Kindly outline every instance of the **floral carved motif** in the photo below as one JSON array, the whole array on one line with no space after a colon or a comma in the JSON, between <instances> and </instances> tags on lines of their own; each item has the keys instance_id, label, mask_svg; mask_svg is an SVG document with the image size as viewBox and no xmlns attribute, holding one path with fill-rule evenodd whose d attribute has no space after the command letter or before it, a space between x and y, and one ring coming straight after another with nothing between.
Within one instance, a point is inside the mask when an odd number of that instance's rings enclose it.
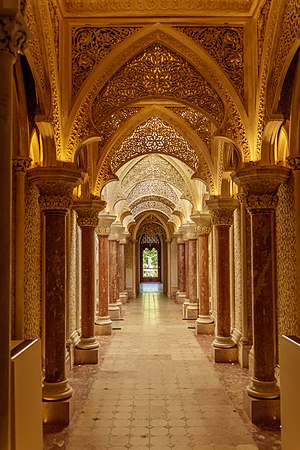
<instances>
[{"instance_id":1,"label":"floral carved motif","mask_svg":"<svg viewBox=\"0 0 300 450\"><path fill-rule=\"evenodd\" d=\"M136 128L132 134L124 140L120 147L114 154L111 161L111 168L114 173L126 162L137 156L152 153L162 153L178 158L195 170L198 164L198 159L196 154L192 148L190 147L185 138L178 133L174 128L167 124L157 117L153 117Z\"/></svg>"},{"instance_id":2,"label":"floral carved motif","mask_svg":"<svg viewBox=\"0 0 300 450\"><path fill-rule=\"evenodd\" d=\"M137 239L143 235L144 234L150 237L162 236L166 238L166 233L164 229L159 223L154 222L150 221L152 222L147 222L142 224L139 229L137 235Z\"/></svg>"},{"instance_id":3,"label":"floral carved motif","mask_svg":"<svg viewBox=\"0 0 300 450\"><path fill-rule=\"evenodd\" d=\"M184 119L198 135L206 145L210 153L211 153L212 128L212 124L210 120L205 116L198 111L192 108L188 107L182 107L184 108L176 107L171 107L172 112Z\"/></svg>"},{"instance_id":4,"label":"floral carved motif","mask_svg":"<svg viewBox=\"0 0 300 450\"><path fill-rule=\"evenodd\" d=\"M116 46L139 29L138 27L72 27L72 96L74 97L80 89L85 80L86 80L94 67Z\"/></svg>"},{"instance_id":5,"label":"floral carved motif","mask_svg":"<svg viewBox=\"0 0 300 450\"><path fill-rule=\"evenodd\" d=\"M160 202L152 201L147 201L142 203L141 203L132 209L132 213L133 217L135 217L139 214L144 211L152 210L156 210L161 212L165 214L168 217L170 217L172 213L172 209L168 206Z\"/></svg>"},{"instance_id":6,"label":"floral carved motif","mask_svg":"<svg viewBox=\"0 0 300 450\"><path fill-rule=\"evenodd\" d=\"M132 204L132 202L136 201L139 197L147 195L157 195L162 196L166 198L171 201L175 206L179 200L177 195L173 189L165 182L161 180L153 179L149 179L151 180L146 180L141 182L134 187L129 193L127 197L128 204Z\"/></svg>"},{"instance_id":7,"label":"floral carved motif","mask_svg":"<svg viewBox=\"0 0 300 450\"><path fill-rule=\"evenodd\" d=\"M161 196L159 195L148 195L138 198L132 202L129 206L130 209L134 211L135 207L142 203L150 201L152 202L161 203L164 205L168 206L169 208L173 210L176 205L169 199Z\"/></svg>"},{"instance_id":8,"label":"floral carved motif","mask_svg":"<svg viewBox=\"0 0 300 450\"><path fill-rule=\"evenodd\" d=\"M48 1L50 16L52 26L56 55L57 67L59 67L59 31L60 26L58 13L57 8L58 7L54 4L53 0Z\"/></svg>"},{"instance_id":9,"label":"floral carved motif","mask_svg":"<svg viewBox=\"0 0 300 450\"><path fill-rule=\"evenodd\" d=\"M258 68L260 65L265 35L266 26L270 8L271 4L271 0L266 0L260 11L260 13L257 20L257 48Z\"/></svg>"},{"instance_id":10,"label":"floral carved motif","mask_svg":"<svg viewBox=\"0 0 300 450\"><path fill-rule=\"evenodd\" d=\"M89 200L91 201L79 200L73 200L73 207L77 214L77 224L81 227L97 227L98 221L99 212L104 209L106 205L106 201L96 200Z\"/></svg>"},{"instance_id":11,"label":"floral carved motif","mask_svg":"<svg viewBox=\"0 0 300 450\"><path fill-rule=\"evenodd\" d=\"M182 57L171 51L162 45L157 44L153 44L146 49L122 67L102 89L96 97L93 104L92 111L92 118L94 123L98 118L107 116L114 108L141 98L153 98L153 96L161 98L172 98L181 99L202 109L215 119L217 122L221 123L224 116L224 106L220 97L205 78L189 63Z\"/></svg>"},{"instance_id":12,"label":"floral carved motif","mask_svg":"<svg viewBox=\"0 0 300 450\"><path fill-rule=\"evenodd\" d=\"M244 98L244 46L243 27L207 27L191 27L183 26L175 28L187 35L208 52L220 65L235 86L241 98Z\"/></svg>"}]
</instances>

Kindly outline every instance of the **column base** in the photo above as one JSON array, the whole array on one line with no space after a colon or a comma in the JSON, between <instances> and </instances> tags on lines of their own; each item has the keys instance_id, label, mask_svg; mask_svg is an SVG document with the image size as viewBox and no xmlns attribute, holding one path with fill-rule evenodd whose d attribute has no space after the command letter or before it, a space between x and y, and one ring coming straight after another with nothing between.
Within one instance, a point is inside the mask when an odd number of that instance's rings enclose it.
<instances>
[{"instance_id":1,"label":"column base","mask_svg":"<svg viewBox=\"0 0 300 450\"><path fill-rule=\"evenodd\" d=\"M122 314L123 310L123 306L122 302L118 299L116 302L116 304L119 308L120 312L120 317Z\"/></svg>"},{"instance_id":2,"label":"column base","mask_svg":"<svg viewBox=\"0 0 300 450\"><path fill-rule=\"evenodd\" d=\"M217 348L212 345L212 357L214 362L219 363L234 363L238 361L238 351L237 347L227 348Z\"/></svg>"},{"instance_id":3,"label":"column base","mask_svg":"<svg viewBox=\"0 0 300 450\"><path fill-rule=\"evenodd\" d=\"M73 396L67 400L51 401L42 401L42 411L43 423L48 424L65 425L69 425L71 421L75 411L75 397Z\"/></svg>"},{"instance_id":4,"label":"column base","mask_svg":"<svg viewBox=\"0 0 300 450\"><path fill-rule=\"evenodd\" d=\"M87 338L81 337L79 341L76 346L75 350L78 349L87 350L94 349L98 349L99 347L99 343L96 339L94 335L93 337Z\"/></svg>"},{"instance_id":5,"label":"column base","mask_svg":"<svg viewBox=\"0 0 300 450\"><path fill-rule=\"evenodd\" d=\"M74 362L76 365L89 364L96 364L98 363L99 355L98 348L90 349L85 349L75 348L74 355Z\"/></svg>"},{"instance_id":6,"label":"column base","mask_svg":"<svg viewBox=\"0 0 300 450\"><path fill-rule=\"evenodd\" d=\"M53 382L49 383L45 381L43 381L42 393L42 399L46 401L55 401L64 400L69 398L73 395L74 391L72 387L68 384L68 380L66 379L60 382Z\"/></svg>"},{"instance_id":7,"label":"column base","mask_svg":"<svg viewBox=\"0 0 300 450\"><path fill-rule=\"evenodd\" d=\"M95 334L99 336L102 335L111 335L112 331L112 322L110 316L105 316L107 317L97 317L95 323Z\"/></svg>"},{"instance_id":8,"label":"column base","mask_svg":"<svg viewBox=\"0 0 300 450\"><path fill-rule=\"evenodd\" d=\"M196 320L198 316L198 304L196 303L189 303L189 304L186 309L186 318L189 319L194 319Z\"/></svg>"},{"instance_id":9,"label":"column base","mask_svg":"<svg viewBox=\"0 0 300 450\"><path fill-rule=\"evenodd\" d=\"M126 304L128 301L128 294L125 290L124 292L120 292L119 295L119 300L122 304Z\"/></svg>"},{"instance_id":10,"label":"column base","mask_svg":"<svg viewBox=\"0 0 300 450\"><path fill-rule=\"evenodd\" d=\"M115 319L119 319L121 318L120 309L117 303L112 303L108 305L108 310L110 317L113 321Z\"/></svg>"},{"instance_id":11,"label":"column base","mask_svg":"<svg viewBox=\"0 0 300 450\"><path fill-rule=\"evenodd\" d=\"M280 399L260 399L251 397L245 389L243 395L243 401L244 409L246 413L252 422L257 425L278 425L280 422Z\"/></svg>"},{"instance_id":12,"label":"column base","mask_svg":"<svg viewBox=\"0 0 300 450\"><path fill-rule=\"evenodd\" d=\"M208 316L199 316L197 320L196 321L196 333L199 334L206 334L213 335L215 330L215 325L212 319Z\"/></svg>"},{"instance_id":13,"label":"column base","mask_svg":"<svg viewBox=\"0 0 300 450\"><path fill-rule=\"evenodd\" d=\"M231 348L236 347L236 343L232 340L231 336L225 336L227 337L220 336L216 336L212 344L215 348L227 349Z\"/></svg>"},{"instance_id":14,"label":"column base","mask_svg":"<svg viewBox=\"0 0 300 450\"><path fill-rule=\"evenodd\" d=\"M260 399L268 399L266 400L279 398L280 394L280 389L275 378L271 381L263 381L259 380L254 377L251 377L251 379L250 383L246 388L247 393L252 397Z\"/></svg>"},{"instance_id":15,"label":"column base","mask_svg":"<svg viewBox=\"0 0 300 450\"><path fill-rule=\"evenodd\" d=\"M183 292L177 292L176 295L176 302L179 304L183 304L185 300L186 296L187 295Z\"/></svg>"},{"instance_id":16,"label":"column base","mask_svg":"<svg viewBox=\"0 0 300 450\"><path fill-rule=\"evenodd\" d=\"M186 312L187 308L190 303L188 299L185 299L185 300L182 305L183 318L185 318L183 319L187 318Z\"/></svg>"},{"instance_id":17,"label":"column base","mask_svg":"<svg viewBox=\"0 0 300 450\"><path fill-rule=\"evenodd\" d=\"M239 364L240 364L242 368L249 368L249 356L252 345L246 342L248 341L243 342L243 339L242 338L238 343L238 356Z\"/></svg>"}]
</instances>

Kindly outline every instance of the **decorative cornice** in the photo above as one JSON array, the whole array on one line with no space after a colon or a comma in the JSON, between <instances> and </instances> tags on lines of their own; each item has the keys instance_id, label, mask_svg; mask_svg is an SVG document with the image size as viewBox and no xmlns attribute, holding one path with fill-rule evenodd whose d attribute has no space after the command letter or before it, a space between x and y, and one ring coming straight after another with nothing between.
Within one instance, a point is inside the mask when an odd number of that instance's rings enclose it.
<instances>
[{"instance_id":1,"label":"decorative cornice","mask_svg":"<svg viewBox=\"0 0 300 450\"><path fill-rule=\"evenodd\" d=\"M238 186L242 187L243 191L238 197L241 203L244 204L250 213L257 211L275 209L277 205L278 201L277 191L281 184L285 183L289 177L291 172L288 168L281 166L248 166L237 171L232 174L232 179Z\"/></svg>"},{"instance_id":2,"label":"decorative cornice","mask_svg":"<svg viewBox=\"0 0 300 450\"><path fill-rule=\"evenodd\" d=\"M28 37L28 30L25 24L25 22L22 16L20 15L13 17L0 17L0 51L4 51L9 53L15 58L19 52L24 50L26 46Z\"/></svg>"},{"instance_id":3,"label":"decorative cornice","mask_svg":"<svg viewBox=\"0 0 300 450\"><path fill-rule=\"evenodd\" d=\"M72 203L74 188L81 183L83 179L82 175L82 171L77 169L57 166L58 167L38 167L28 170L28 179L38 187L40 195L39 200L40 206L42 211L53 210L58 210L66 212L70 207Z\"/></svg>"},{"instance_id":4,"label":"decorative cornice","mask_svg":"<svg viewBox=\"0 0 300 450\"><path fill-rule=\"evenodd\" d=\"M231 199L213 198L206 201L206 204L211 214L212 221L212 225L219 226L231 226L233 223L233 213L235 209L239 206L238 200L233 198Z\"/></svg>"},{"instance_id":5,"label":"decorative cornice","mask_svg":"<svg viewBox=\"0 0 300 450\"><path fill-rule=\"evenodd\" d=\"M12 161L13 169L15 173L25 173L30 166L32 160L33 159L20 156L13 156Z\"/></svg>"},{"instance_id":6,"label":"decorative cornice","mask_svg":"<svg viewBox=\"0 0 300 450\"><path fill-rule=\"evenodd\" d=\"M106 202L99 199L86 200L82 200L78 199L79 200L74 200L73 204L73 208L77 213L77 223L81 228L86 227L92 227L96 228L98 224L98 219L99 213L106 207Z\"/></svg>"}]
</instances>

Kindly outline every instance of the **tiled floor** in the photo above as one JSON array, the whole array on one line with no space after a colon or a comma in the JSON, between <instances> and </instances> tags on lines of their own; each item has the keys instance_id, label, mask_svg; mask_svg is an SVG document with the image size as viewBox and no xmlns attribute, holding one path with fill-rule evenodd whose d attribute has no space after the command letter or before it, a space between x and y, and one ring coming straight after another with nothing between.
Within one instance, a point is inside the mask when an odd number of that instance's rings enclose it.
<instances>
[{"instance_id":1,"label":"tiled floor","mask_svg":"<svg viewBox=\"0 0 300 450\"><path fill-rule=\"evenodd\" d=\"M162 295L151 291L145 286L141 296L125 306L125 319L121 324L121 330L115 331L113 336L100 338L102 359L99 366L76 367L70 380L77 391L77 411L71 425L63 430L46 429L44 449L88 450L119 450L123 449L142 450L192 450L253 450L258 448L253 441L249 428L241 418L236 407L229 398L217 372L193 333L181 319L181 307ZM270 449L281 448L270 445Z\"/></svg>"}]
</instances>

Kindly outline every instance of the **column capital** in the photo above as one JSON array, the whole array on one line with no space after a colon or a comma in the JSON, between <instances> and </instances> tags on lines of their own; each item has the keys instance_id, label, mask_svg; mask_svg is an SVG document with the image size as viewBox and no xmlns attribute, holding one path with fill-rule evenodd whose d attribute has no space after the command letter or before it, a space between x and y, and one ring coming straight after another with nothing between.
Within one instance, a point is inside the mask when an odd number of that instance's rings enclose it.
<instances>
[{"instance_id":1,"label":"column capital","mask_svg":"<svg viewBox=\"0 0 300 450\"><path fill-rule=\"evenodd\" d=\"M82 182L82 171L73 167L66 167L56 166L54 167L36 167L28 171L28 177L30 181L38 187L40 194L39 200L40 206L42 211L58 210L67 212L72 203L73 195L73 189Z\"/></svg>"},{"instance_id":2,"label":"column capital","mask_svg":"<svg viewBox=\"0 0 300 450\"><path fill-rule=\"evenodd\" d=\"M243 189L242 193L238 195L239 200L247 208L250 213L257 211L268 210L273 210L277 207L278 199L277 191L281 184L287 181L292 170L282 166L248 166L237 171L232 174L232 180Z\"/></svg>"},{"instance_id":3,"label":"column capital","mask_svg":"<svg viewBox=\"0 0 300 450\"><path fill-rule=\"evenodd\" d=\"M111 232L111 224L116 220L116 216L111 214L101 214L100 212L99 217L98 225L96 229L96 234L99 236L109 236Z\"/></svg>"},{"instance_id":4,"label":"column capital","mask_svg":"<svg viewBox=\"0 0 300 450\"><path fill-rule=\"evenodd\" d=\"M206 202L206 204L211 214L212 224L213 225L231 226L233 223L233 213L235 209L239 206L238 200L234 198L226 199L218 197L208 199Z\"/></svg>"},{"instance_id":5,"label":"column capital","mask_svg":"<svg viewBox=\"0 0 300 450\"><path fill-rule=\"evenodd\" d=\"M186 223L185 223L181 226L180 231L182 232L183 236L183 240L186 241L193 239L197 239L196 226L197 225L193 222L188 222Z\"/></svg>"},{"instance_id":6,"label":"column capital","mask_svg":"<svg viewBox=\"0 0 300 450\"><path fill-rule=\"evenodd\" d=\"M81 228L86 227L92 227L96 228L98 224L98 219L99 213L106 207L106 202L102 200L98 197L95 197L91 199L75 199L73 202L73 208L77 213L77 223Z\"/></svg>"},{"instance_id":7,"label":"column capital","mask_svg":"<svg viewBox=\"0 0 300 450\"><path fill-rule=\"evenodd\" d=\"M192 220L195 222L196 226L196 232L198 236L210 234L211 230L211 225L212 221L211 216L209 213L198 213L191 216Z\"/></svg>"},{"instance_id":8,"label":"column capital","mask_svg":"<svg viewBox=\"0 0 300 450\"><path fill-rule=\"evenodd\" d=\"M12 163L13 169L15 173L23 173L25 174L27 170L30 166L32 159L27 157L19 156L13 156L12 159Z\"/></svg>"},{"instance_id":9,"label":"column capital","mask_svg":"<svg viewBox=\"0 0 300 450\"><path fill-rule=\"evenodd\" d=\"M121 236L124 231L124 228L122 224L118 222L111 224L111 233L109 236L109 240L112 241L119 241L122 239Z\"/></svg>"},{"instance_id":10,"label":"column capital","mask_svg":"<svg viewBox=\"0 0 300 450\"><path fill-rule=\"evenodd\" d=\"M288 162L289 168L293 170L293 171L300 170L300 155L291 155L293 156L289 156L286 158Z\"/></svg>"},{"instance_id":11,"label":"column capital","mask_svg":"<svg viewBox=\"0 0 300 450\"><path fill-rule=\"evenodd\" d=\"M10 54L13 58L16 58L18 52L22 51L25 49L29 33L28 29L25 23L23 16L19 12L15 15L1 16L0 21L0 32L1 36L0 43L0 52L6 52Z\"/></svg>"}]
</instances>

